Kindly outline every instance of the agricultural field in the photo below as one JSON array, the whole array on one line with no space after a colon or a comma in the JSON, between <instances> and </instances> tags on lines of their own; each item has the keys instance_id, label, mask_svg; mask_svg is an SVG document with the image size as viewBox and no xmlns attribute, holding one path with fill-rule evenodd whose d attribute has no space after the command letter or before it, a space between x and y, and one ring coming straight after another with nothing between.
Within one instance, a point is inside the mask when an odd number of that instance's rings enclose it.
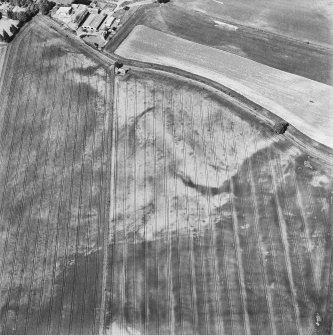
<instances>
[{"instance_id":1,"label":"agricultural field","mask_svg":"<svg viewBox=\"0 0 333 335\"><path fill-rule=\"evenodd\" d=\"M333 201L333 180L332 167L306 154L283 136L274 135L270 128L259 124L244 105L237 104L229 97L178 79L147 72L131 72L126 78L116 78L114 90L114 104L111 189L109 269L106 290L106 322L107 334L312 334L330 334L333 315L333 282L331 276ZM314 324L314 315L319 312L324 321L318 328Z\"/></svg>"},{"instance_id":2,"label":"agricultural field","mask_svg":"<svg viewBox=\"0 0 333 335\"><path fill-rule=\"evenodd\" d=\"M209 79L228 87L275 114L290 123L306 135L320 143L333 147L333 139L331 130L333 126L333 115L327 111L333 109L333 87L269 67L242 57L173 36L138 24L114 53L125 58L146 62L154 63L180 69Z\"/></svg>"},{"instance_id":3,"label":"agricultural field","mask_svg":"<svg viewBox=\"0 0 333 335\"><path fill-rule=\"evenodd\" d=\"M170 34L198 43L233 53L238 55L275 68L327 84L333 85L333 77L332 73L333 63L333 53L332 48L319 48L311 43L293 41L282 36L271 34L246 26L234 22L225 24L223 19L217 18L213 18L203 13L190 10L189 7L183 8L173 5L174 2L167 5L147 8L138 12L127 24L132 29L132 21L135 25L136 17L140 17L138 23L157 30ZM114 51L117 46L118 35L107 45L107 50Z\"/></svg>"},{"instance_id":4,"label":"agricultural field","mask_svg":"<svg viewBox=\"0 0 333 335\"><path fill-rule=\"evenodd\" d=\"M326 335L332 331L333 313L333 278L332 257L333 189L332 150L328 147L317 156L307 154L286 136L274 134L270 126L258 121L249 105L209 86L173 74L133 67L125 77L114 77L109 58L92 50L65 32L59 34L49 18L35 17L6 49L0 48L0 242L0 335L83 335L198 334ZM123 55L128 52L153 62L174 61L168 52L153 41L157 36L176 48L175 59L184 46L171 36L138 26L117 52ZM308 88L314 91L312 112L316 111L332 88L323 84L262 69L258 63L253 81L259 87L261 78L267 75L267 88L279 75L289 86L290 97L280 94L284 103L290 102L292 94L302 100ZM228 69L236 56L214 49ZM192 56L201 52L195 43L187 41ZM249 97L263 103L267 102L248 89ZM143 32L152 41L144 46ZM160 58L150 50L154 48L165 56ZM238 59L238 70L244 66L242 57ZM199 60L192 70L203 69ZM206 66L211 64L210 58L202 58ZM316 312L323 319L316 325ZM324 146L315 146L314 152L319 152ZM325 122L318 120L317 129Z\"/></svg>"},{"instance_id":5,"label":"agricultural field","mask_svg":"<svg viewBox=\"0 0 333 335\"><path fill-rule=\"evenodd\" d=\"M217 19L225 19L238 22L245 25L250 25L256 28L262 29L289 36L293 38L309 41L322 44L332 45L333 41L333 5L331 0L321 0L317 1L307 0L293 0L295 1L283 0L278 1L270 0L253 0L255 1L239 0L173 0L175 5L187 10L194 10L200 12Z\"/></svg>"},{"instance_id":6,"label":"agricultural field","mask_svg":"<svg viewBox=\"0 0 333 335\"><path fill-rule=\"evenodd\" d=\"M103 238L108 215L107 200L109 192L108 163L110 159L108 152L110 138L108 123L111 113L112 89L110 72L74 47L62 37L41 25L34 19L8 47L7 52L11 55L2 66L3 83L0 92L0 136L1 140L0 189L0 335L21 334L31 335L40 334L98 334L100 326L100 308L102 297Z\"/></svg>"}]
</instances>

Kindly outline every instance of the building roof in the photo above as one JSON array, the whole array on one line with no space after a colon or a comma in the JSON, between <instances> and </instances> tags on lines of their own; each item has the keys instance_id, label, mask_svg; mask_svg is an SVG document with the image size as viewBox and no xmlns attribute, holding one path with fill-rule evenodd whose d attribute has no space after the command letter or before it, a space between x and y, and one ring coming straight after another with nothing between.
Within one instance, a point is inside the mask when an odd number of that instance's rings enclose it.
<instances>
[{"instance_id":1,"label":"building roof","mask_svg":"<svg viewBox=\"0 0 333 335\"><path fill-rule=\"evenodd\" d=\"M114 21L115 21L115 17L108 15L104 23L105 26L111 26Z\"/></svg>"},{"instance_id":2,"label":"building roof","mask_svg":"<svg viewBox=\"0 0 333 335\"><path fill-rule=\"evenodd\" d=\"M12 11L15 12L23 12L27 10L27 9L22 7L16 6L15 5Z\"/></svg>"},{"instance_id":3,"label":"building roof","mask_svg":"<svg viewBox=\"0 0 333 335\"><path fill-rule=\"evenodd\" d=\"M84 21L84 26L87 27L97 30L104 20L106 16L105 14L90 14L85 22Z\"/></svg>"},{"instance_id":4,"label":"building roof","mask_svg":"<svg viewBox=\"0 0 333 335\"><path fill-rule=\"evenodd\" d=\"M71 7L59 7L59 8L56 13L58 15L69 15L71 12Z\"/></svg>"},{"instance_id":5,"label":"building roof","mask_svg":"<svg viewBox=\"0 0 333 335\"><path fill-rule=\"evenodd\" d=\"M11 7L13 6L8 3L2 3L0 6L0 10L1 12L5 12L10 9L13 8Z\"/></svg>"},{"instance_id":6,"label":"building roof","mask_svg":"<svg viewBox=\"0 0 333 335\"><path fill-rule=\"evenodd\" d=\"M72 20L73 22L78 24L78 25L84 20L88 13L88 12L87 8L84 8L76 12L75 13L72 17Z\"/></svg>"},{"instance_id":7,"label":"building roof","mask_svg":"<svg viewBox=\"0 0 333 335\"><path fill-rule=\"evenodd\" d=\"M73 4L71 5L73 9L77 10L81 10L86 8L89 6L82 4Z\"/></svg>"}]
</instances>

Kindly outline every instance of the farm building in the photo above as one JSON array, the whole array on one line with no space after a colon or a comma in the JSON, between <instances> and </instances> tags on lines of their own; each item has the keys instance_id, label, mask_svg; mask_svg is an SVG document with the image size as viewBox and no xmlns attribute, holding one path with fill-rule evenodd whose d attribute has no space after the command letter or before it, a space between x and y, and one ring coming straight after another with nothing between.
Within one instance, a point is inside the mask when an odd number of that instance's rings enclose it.
<instances>
[{"instance_id":1,"label":"farm building","mask_svg":"<svg viewBox=\"0 0 333 335\"><path fill-rule=\"evenodd\" d=\"M59 16L66 17L67 15L67 17L71 15L72 11L72 8L70 7L61 7L57 10L56 14Z\"/></svg>"},{"instance_id":2,"label":"farm building","mask_svg":"<svg viewBox=\"0 0 333 335\"><path fill-rule=\"evenodd\" d=\"M86 18L89 13L86 7L78 9L72 17L72 22L78 27Z\"/></svg>"},{"instance_id":3,"label":"farm building","mask_svg":"<svg viewBox=\"0 0 333 335\"><path fill-rule=\"evenodd\" d=\"M101 25L104 20L106 16L105 14L90 14L87 19L84 23L82 27L85 29L88 29L92 31L97 31Z\"/></svg>"},{"instance_id":4,"label":"farm building","mask_svg":"<svg viewBox=\"0 0 333 335\"><path fill-rule=\"evenodd\" d=\"M89 13L92 14L99 14L100 10L98 7L93 7L95 8L88 8Z\"/></svg>"},{"instance_id":5,"label":"farm building","mask_svg":"<svg viewBox=\"0 0 333 335\"><path fill-rule=\"evenodd\" d=\"M123 67L121 68L115 68L115 74L117 75L124 76L128 73L129 69L127 68L123 68Z\"/></svg>"},{"instance_id":6,"label":"farm building","mask_svg":"<svg viewBox=\"0 0 333 335\"><path fill-rule=\"evenodd\" d=\"M5 18L1 18L3 19L0 19L0 33L3 37L4 33L5 30L10 37L14 34L13 33L11 30L11 26L16 26L14 27L18 28L19 22L18 20L14 20Z\"/></svg>"},{"instance_id":7,"label":"farm building","mask_svg":"<svg viewBox=\"0 0 333 335\"><path fill-rule=\"evenodd\" d=\"M1 12L3 16L7 16L7 11L13 8L12 7L9 3L2 3L0 6L0 12Z\"/></svg>"},{"instance_id":8,"label":"farm building","mask_svg":"<svg viewBox=\"0 0 333 335\"><path fill-rule=\"evenodd\" d=\"M91 7L97 7L97 0L92 0L90 4Z\"/></svg>"},{"instance_id":9,"label":"farm building","mask_svg":"<svg viewBox=\"0 0 333 335\"><path fill-rule=\"evenodd\" d=\"M24 8L18 6L14 6L13 11L12 9L13 13L23 12L28 11L26 10L28 9Z\"/></svg>"},{"instance_id":10,"label":"farm building","mask_svg":"<svg viewBox=\"0 0 333 335\"><path fill-rule=\"evenodd\" d=\"M115 19L115 17L108 15L104 23L104 26L108 28L110 28L113 23L114 23Z\"/></svg>"},{"instance_id":11,"label":"farm building","mask_svg":"<svg viewBox=\"0 0 333 335\"><path fill-rule=\"evenodd\" d=\"M82 4L72 4L71 6L75 12L81 10L85 9L89 6Z\"/></svg>"}]
</instances>

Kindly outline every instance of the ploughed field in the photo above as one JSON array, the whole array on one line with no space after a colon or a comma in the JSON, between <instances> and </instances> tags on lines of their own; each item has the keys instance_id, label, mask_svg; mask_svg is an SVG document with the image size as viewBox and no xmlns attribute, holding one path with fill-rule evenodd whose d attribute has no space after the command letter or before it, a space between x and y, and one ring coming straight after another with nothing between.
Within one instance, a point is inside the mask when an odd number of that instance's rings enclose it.
<instances>
[{"instance_id":1,"label":"ploughed field","mask_svg":"<svg viewBox=\"0 0 333 335\"><path fill-rule=\"evenodd\" d=\"M107 179L108 149L108 120L110 116L110 74L82 53L77 51L58 35L44 28L33 20L8 47L8 57L3 69L4 78L0 93L1 164L0 171L0 334L98 334L99 325L98 316L102 293L101 285L102 275L102 246L107 202L106 198L109 187Z\"/></svg>"},{"instance_id":2,"label":"ploughed field","mask_svg":"<svg viewBox=\"0 0 333 335\"><path fill-rule=\"evenodd\" d=\"M228 97L180 81L172 77L160 77L152 74L132 71L127 77L116 79L114 90L114 103L111 194L109 267L106 288L106 326L110 333L143 334L310 334L326 334L330 332L333 314L332 260L333 186L332 170L319 160L306 154L283 136L274 135L272 131L252 118L244 106L238 105ZM317 311L325 321L315 328L314 320Z\"/></svg>"},{"instance_id":3,"label":"ploughed field","mask_svg":"<svg viewBox=\"0 0 333 335\"><path fill-rule=\"evenodd\" d=\"M333 17L332 13L332 2L329 0L320 0L316 1L306 0L293 0L295 1L283 0L278 1L270 0L253 0L255 1L239 0L175 0L173 4L187 10L191 9L205 14L218 19L226 19L248 25L258 28L289 36L293 38L319 43L332 45L332 40L333 28L332 21Z\"/></svg>"}]
</instances>

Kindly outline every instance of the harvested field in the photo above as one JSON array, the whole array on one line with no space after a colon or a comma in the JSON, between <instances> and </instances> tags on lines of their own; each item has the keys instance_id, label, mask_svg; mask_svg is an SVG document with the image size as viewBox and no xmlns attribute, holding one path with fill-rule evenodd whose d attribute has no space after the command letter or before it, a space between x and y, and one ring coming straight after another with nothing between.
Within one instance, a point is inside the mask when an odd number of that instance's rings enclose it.
<instances>
[{"instance_id":1,"label":"harvested field","mask_svg":"<svg viewBox=\"0 0 333 335\"><path fill-rule=\"evenodd\" d=\"M331 130L333 126L333 117L329 112L333 107L333 88L327 85L271 68L236 55L195 43L148 28L140 25L135 27L131 33L115 52L122 57L174 67L205 77L228 87L272 112L293 125L303 133L313 139L329 147L333 147L333 138Z\"/></svg>"},{"instance_id":2,"label":"harvested field","mask_svg":"<svg viewBox=\"0 0 333 335\"><path fill-rule=\"evenodd\" d=\"M333 205L330 199L333 189L332 171L327 169L314 157L309 157L283 137L274 135L269 128L258 124L242 107L235 105L229 96L220 96L170 77L132 71L126 78L117 78L115 85L115 104L113 124L113 140L110 225L110 246L109 268L106 289L106 326L110 334L294 334L328 334L331 328L333 291L330 266L332 251L332 222L329 216ZM325 321L316 330L313 319L318 311Z\"/></svg>"},{"instance_id":3,"label":"harvested field","mask_svg":"<svg viewBox=\"0 0 333 335\"><path fill-rule=\"evenodd\" d=\"M0 171L0 335L21 334L31 335L42 334L97 334L99 329L99 309L102 297L102 280L103 242L105 219L108 215L107 196L109 190L108 167L109 130L111 79L108 71L74 48L59 35L42 26L34 19L9 46L7 52L11 55L3 66L4 79L0 94L1 165Z\"/></svg>"},{"instance_id":4,"label":"harvested field","mask_svg":"<svg viewBox=\"0 0 333 335\"><path fill-rule=\"evenodd\" d=\"M171 4L149 8L138 11L136 15L129 21L123 29L132 30L134 24L139 24L198 43L227 51L269 66L327 84L333 85L333 53L331 49L319 48L315 45L293 41L284 37L271 34L248 27L234 23L227 25L202 13L180 8ZM107 50L113 52L119 45L118 40L121 39L121 34L116 36L108 43ZM137 17L140 17L137 23Z\"/></svg>"},{"instance_id":5,"label":"harvested field","mask_svg":"<svg viewBox=\"0 0 333 335\"><path fill-rule=\"evenodd\" d=\"M253 1L243 0L176 0L173 3L182 8L188 10L190 9L204 13L212 17L234 21L257 28L272 31L280 34L284 34L292 37L298 39L314 41L318 43L328 44L332 45L333 39L333 6L331 0L321 0L317 1L307 0L282 0L278 1L270 0L255 0Z\"/></svg>"}]
</instances>

